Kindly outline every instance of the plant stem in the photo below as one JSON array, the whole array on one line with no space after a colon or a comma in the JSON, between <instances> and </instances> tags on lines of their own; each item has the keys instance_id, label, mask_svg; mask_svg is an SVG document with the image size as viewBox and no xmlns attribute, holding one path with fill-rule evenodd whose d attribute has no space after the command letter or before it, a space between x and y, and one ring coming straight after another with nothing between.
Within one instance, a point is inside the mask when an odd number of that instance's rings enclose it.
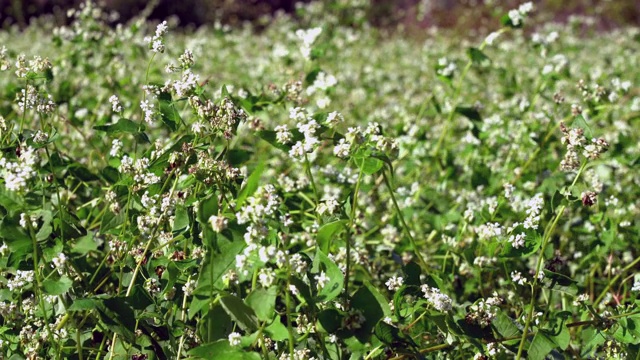
<instances>
[{"instance_id":1,"label":"plant stem","mask_svg":"<svg viewBox=\"0 0 640 360\"><path fill-rule=\"evenodd\" d=\"M383 170L383 178L386 186L389 191L391 198L399 218L404 229L407 235L414 250L414 252L424 270L428 268L427 264L422 256L409 227L406 222L399 206L395 197L394 192L391 186L388 178L385 172Z\"/></svg>"}]
</instances>

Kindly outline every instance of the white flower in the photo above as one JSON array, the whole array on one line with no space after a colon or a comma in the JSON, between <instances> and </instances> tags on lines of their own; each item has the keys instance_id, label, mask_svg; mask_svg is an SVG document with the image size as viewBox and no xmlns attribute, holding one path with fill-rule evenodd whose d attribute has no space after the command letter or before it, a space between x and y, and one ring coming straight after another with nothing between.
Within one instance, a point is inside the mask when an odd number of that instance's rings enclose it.
<instances>
[{"instance_id":1,"label":"white flower","mask_svg":"<svg viewBox=\"0 0 640 360\"><path fill-rule=\"evenodd\" d=\"M317 283L317 287L319 291L320 290L324 288L326 284L330 281L330 278L326 276L326 274L323 270L322 272L314 277Z\"/></svg>"},{"instance_id":2,"label":"white flower","mask_svg":"<svg viewBox=\"0 0 640 360\"><path fill-rule=\"evenodd\" d=\"M220 216L212 215L209 219L209 221L214 231L218 233L225 229L226 228L228 223L228 219L222 216Z\"/></svg>"},{"instance_id":3,"label":"white flower","mask_svg":"<svg viewBox=\"0 0 640 360\"><path fill-rule=\"evenodd\" d=\"M525 244L525 234L523 233L519 233L519 234L510 236L508 241L509 241L514 249L517 249L524 246Z\"/></svg>"},{"instance_id":4,"label":"white flower","mask_svg":"<svg viewBox=\"0 0 640 360\"><path fill-rule=\"evenodd\" d=\"M242 338L240 334L236 332L229 333L228 340L231 346L239 346L241 343L241 338Z\"/></svg>"},{"instance_id":5,"label":"white flower","mask_svg":"<svg viewBox=\"0 0 640 360\"><path fill-rule=\"evenodd\" d=\"M286 144L290 142L292 138L292 134L285 125L280 125L275 127L276 135L276 141L281 144Z\"/></svg>"},{"instance_id":6,"label":"white flower","mask_svg":"<svg viewBox=\"0 0 640 360\"><path fill-rule=\"evenodd\" d=\"M115 157L117 157L119 154L123 146L123 142L122 141L118 139L114 139L112 142L112 146L110 152L109 151L110 156Z\"/></svg>"},{"instance_id":7,"label":"white flower","mask_svg":"<svg viewBox=\"0 0 640 360\"><path fill-rule=\"evenodd\" d=\"M432 288L425 284L421 286L421 289L424 294L424 297L433 305L436 310L445 312L452 310L452 302L451 298L446 295L441 293L439 289L435 288Z\"/></svg>"},{"instance_id":8,"label":"white flower","mask_svg":"<svg viewBox=\"0 0 640 360\"><path fill-rule=\"evenodd\" d=\"M117 113L120 113L123 109L121 105L117 96L116 95L112 95L109 99L109 103L110 102L112 106L112 110Z\"/></svg>"},{"instance_id":9,"label":"white flower","mask_svg":"<svg viewBox=\"0 0 640 360\"><path fill-rule=\"evenodd\" d=\"M499 37L501 33L499 32L491 32L485 39L485 43L488 45L493 45L493 44L498 37Z\"/></svg>"},{"instance_id":10,"label":"white flower","mask_svg":"<svg viewBox=\"0 0 640 360\"><path fill-rule=\"evenodd\" d=\"M385 284L388 288L391 291L395 291L399 289L403 284L403 277L398 277L394 275L388 280Z\"/></svg>"}]
</instances>

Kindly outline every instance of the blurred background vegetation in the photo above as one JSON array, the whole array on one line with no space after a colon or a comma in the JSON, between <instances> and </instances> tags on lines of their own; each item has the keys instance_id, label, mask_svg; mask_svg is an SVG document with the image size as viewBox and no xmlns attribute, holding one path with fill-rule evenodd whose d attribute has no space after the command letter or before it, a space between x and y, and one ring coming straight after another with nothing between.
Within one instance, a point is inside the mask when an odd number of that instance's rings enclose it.
<instances>
[{"instance_id":1,"label":"blurred background vegetation","mask_svg":"<svg viewBox=\"0 0 640 360\"><path fill-rule=\"evenodd\" d=\"M390 28L421 29L433 26L452 29L463 32L484 32L485 26L495 27L495 18L524 1L496 0L324 0L326 8L338 9L357 6L365 9L369 21L376 26ZM123 22L146 9L150 11L152 19L164 19L173 15L179 19L179 23L184 26L197 26L219 22L233 26L249 21L255 24L263 24L268 21L264 15L271 15L279 11L295 13L296 3L309 2L296 0L131 0L104 0L96 2L120 14L118 21ZM539 13L544 20L565 21L572 15L584 15L594 17L599 29L605 30L624 25L640 26L640 0L539 0L534 2ZM34 17L46 15L56 24L61 25L66 22L66 10L77 5L84 0L0 0L0 25L3 29L14 25L24 29Z\"/></svg>"}]
</instances>

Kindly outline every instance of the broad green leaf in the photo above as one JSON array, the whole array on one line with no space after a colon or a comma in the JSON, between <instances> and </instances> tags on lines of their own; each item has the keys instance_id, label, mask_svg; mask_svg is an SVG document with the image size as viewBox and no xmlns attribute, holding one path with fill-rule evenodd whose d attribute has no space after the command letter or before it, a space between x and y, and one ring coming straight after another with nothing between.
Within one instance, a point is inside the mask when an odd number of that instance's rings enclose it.
<instances>
[{"instance_id":1,"label":"broad green leaf","mask_svg":"<svg viewBox=\"0 0 640 360\"><path fill-rule=\"evenodd\" d=\"M220 303L227 313L243 330L252 332L257 330L259 326L257 317L253 309L248 306L238 297L231 295L227 295L220 298Z\"/></svg>"},{"instance_id":2,"label":"broad green leaf","mask_svg":"<svg viewBox=\"0 0 640 360\"><path fill-rule=\"evenodd\" d=\"M361 311L366 319L359 329L355 330L355 335L362 341L367 341L373 329L379 321L385 316L389 316L391 312L388 304L375 288L369 284L365 284L365 286L360 287L352 297L351 300L352 307Z\"/></svg>"},{"instance_id":3,"label":"broad green leaf","mask_svg":"<svg viewBox=\"0 0 640 360\"><path fill-rule=\"evenodd\" d=\"M318 292L317 297L317 301L325 302L330 301L337 297L342 291L344 279L342 272L336 264L330 259L318 248L314 258L312 272L314 274L319 274L324 271L329 280Z\"/></svg>"},{"instance_id":4,"label":"broad green leaf","mask_svg":"<svg viewBox=\"0 0 640 360\"><path fill-rule=\"evenodd\" d=\"M223 244L219 253L214 252L214 250L209 251L200 272L196 289L196 293L201 294L210 294L213 289L221 289L223 286L222 281L222 277L235 263L236 256L243 250L247 243L240 241L235 241Z\"/></svg>"},{"instance_id":5,"label":"broad green leaf","mask_svg":"<svg viewBox=\"0 0 640 360\"><path fill-rule=\"evenodd\" d=\"M543 284L548 288L553 290L563 292L575 296L579 290L577 286L577 281L574 280L564 275L546 270L543 270L545 277L543 280Z\"/></svg>"},{"instance_id":6,"label":"broad green leaf","mask_svg":"<svg viewBox=\"0 0 640 360\"><path fill-rule=\"evenodd\" d=\"M108 299L103 299L99 302L98 311L101 320L109 329L125 339L126 341L131 342L135 339L134 329L136 328L136 318L133 309L121 298L106 298Z\"/></svg>"},{"instance_id":7,"label":"broad green leaf","mask_svg":"<svg viewBox=\"0 0 640 360\"><path fill-rule=\"evenodd\" d=\"M479 112L476 108L472 107L464 106L459 106L455 108L455 112L466 117L470 120L475 121L482 121L482 118Z\"/></svg>"},{"instance_id":8,"label":"broad green leaf","mask_svg":"<svg viewBox=\"0 0 640 360\"><path fill-rule=\"evenodd\" d=\"M468 48L467 53L469 57L475 65L480 65L484 66L491 63L491 59L483 52L477 48L473 47L469 47L471 48Z\"/></svg>"},{"instance_id":9,"label":"broad green leaf","mask_svg":"<svg viewBox=\"0 0 640 360\"><path fill-rule=\"evenodd\" d=\"M48 239L53 230L51 225L52 215L51 211L47 210L39 210L34 214L41 218L42 224L38 230L36 234L36 241L42 241Z\"/></svg>"},{"instance_id":10,"label":"broad green leaf","mask_svg":"<svg viewBox=\"0 0 640 360\"><path fill-rule=\"evenodd\" d=\"M528 350L528 355L527 359L532 360L544 360L547 354L549 354L556 346L554 342L542 331L538 331L534 337L532 342Z\"/></svg>"},{"instance_id":11,"label":"broad green leaf","mask_svg":"<svg viewBox=\"0 0 640 360\"><path fill-rule=\"evenodd\" d=\"M365 157L354 157L353 159L357 166L361 169L364 174L371 175L376 173L384 167L384 163L381 159L375 158L371 156Z\"/></svg>"},{"instance_id":12,"label":"broad green leaf","mask_svg":"<svg viewBox=\"0 0 640 360\"><path fill-rule=\"evenodd\" d=\"M265 166L265 162L259 162L258 164L251 174L247 179L244 186L240 191L236 199L237 208L241 207L244 203L244 201L256 191L260 183L260 178L264 170Z\"/></svg>"},{"instance_id":13,"label":"broad green leaf","mask_svg":"<svg viewBox=\"0 0 640 360\"><path fill-rule=\"evenodd\" d=\"M198 320L197 328L198 334L204 343L212 342L221 339L226 339L233 329L233 324L230 317L220 304L208 310L205 315Z\"/></svg>"},{"instance_id":14,"label":"broad green leaf","mask_svg":"<svg viewBox=\"0 0 640 360\"><path fill-rule=\"evenodd\" d=\"M75 243L71 246L71 252L80 255L85 255L89 252L98 250L98 245L95 241L92 234L90 233L77 239Z\"/></svg>"},{"instance_id":15,"label":"broad green leaf","mask_svg":"<svg viewBox=\"0 0 640 360\"><path fill-rule=\"evenodd\" d=\"M67 310L68 311L84 311L93 310L99 307L98 302L98 301L94 299L88 298L84 299L75 299L71 305Z\"/></svg>"},{"instance_id":16,"label":"broad green leaf","mask_svg":"<svg viewBox=\"0 0 640 360\"><path fill-rule=\"evenodd\" d=\"M159 109L161 114L161 118L163 122L172 132L177 130L182 120L178 111L175 106L175 104L172 100L171 95L163 92L158 96L159 104Z\"/></svg>"},{"instance_id":17,"label":"broad green leaf","mask_svg":"<svg viewBox=\"0 0 640 360\"><path fill-rule=\"evenodd\" d=\"M584 358L589 357L594 354L595 350L600 346L605 343L608 338L603 332L597 329L593 328L586 328L580 333L581 339L580 348L580 356Z\"/></svg>"},{"instance_id":18,"label":"broad green leaf","mask_svg":"<svg viewBox=\"0 0 640 360\"><path fill-rule=\"evenodd\" d=\"M90 171L87 167L82 165L78 163L74 163L69 165L68 170L69 173L78 179L86 182L99 180L99 177Z\"/></svg>"},{"instance_id":19,"label":"broad green leaf","mask_svg":"<svg viewBox=\"0 0 640 360\"><path fill-rule=\"evenodd\" d=\"M18 223L19 220L14 218L5 217L0 223L0 237L10 250L9 257L7 264L11 267L16 267L21 262L25 260L27 256L33 252L33 242Z\"/></svg>"},{"instance_id":20,"label":"broad green leaf","mask_svg":"<svg viewBox=\"0 0 640 360\"><path fill-rule=\"evenodd\" d=\"M61 295L67 292L72 286L74 282L70 278L66 276L62 276L58 279L49 278L44 280L42 284L44 289L47 294L52 295Z\"/></svg>"},{"instance_id":21,"label":"broad green leaf","mask_svg":"<svg viewBox=\"0 0 640 360\"><path fill-rule=\"evenodd\" d=\"M173 223L173 227L172 231L174 235L180 234L181 233L189 228L190 222L188 209L183 205L177 205L175 211L175 215Z\"/></svg>"},{"instance_id":22,"label":"broad green leaf","mask_svg":"<svg viewBox=\"0 0 640 360\"><path fill-rule=\"evenodd\" d=\"M111 184L113 184L117 183L120 179L120 173L117 168L110 166L106 166L106 167L102 169L101 174L104 179Z\"/></svg>"},{"instance_id":23,"label":"broad green leaf","mask_svg":"<svg viewBox=\"0 0 640 360\"><path fill-rule=\"evenodd\" d=\"M335 220L337 221L330 222L323 225L319 228L316 237L316 241L321 250L325 253L329 253L331 243L334 238L338 235L341 230L345 229L346 225L349 222L345 220Z\"/></svg>"},{"instance_id":24,"label":"broad green leaf","mask_svg":"<svg viewBox=\"0 0 640 360\"><path fill-rule=\"evenodd\" d=\"M230 345L228 339L221 339L215 342L201 345L188 351L188 354L192 357L208 360L260 360L261 358L259 354L255 352L249 352L244 350L240 347L234 347Z\"/></svg>"},{"instance_id":25,"label":"broad green leaf","mask_svg":"<svg viewBox=\"0 0 640 360\"><path fill-rule=\"evenodd\" d=\"M17 194L13 192L5 190L5 186L0 186L0 206L5 208L11 217L17 212L22 210L22 206L23 201L21 197Z\"/></svg>"},{"instance_id":26,"label":"broad green leaf","mask_svg":"<svg viewBox=\"0 0 640 360\"><path fill-rule=\"evenodd\" d=\"M268 321L272 320L275 314L275 303L277 295L277 287L271 287L267 289L260 288L253 291L248 295L245 301L254 311L259 320L264 321Z\"/></svg>"},{"instance_id":27,"label":"broad green leaf","mask_svg":"<svg viewBox=\"0 0 640 360\"><path fill-rule=\"evenodd\" d=\"M206 198L200 201L198 210L197 214L198 220L202 225L204 227L208 227L209 218L214 215L218 215L218 197L214 192Z\"/></svg>"},{"instance_id":28,"label":"broad green leaf","mask_svg":"<svg viewBox=\"0 0 640 360\"><path fill-rule=\"evenodd\" d=\"M318 320L320 324L325 331L329 333L333 333L337 331L341 326L343 317L340 312L335 309L325 309L318 314Z\"/></svg>"},{"instance_id":29,"label":"broad green leaf","mask_svg":"<svg viewBox=\"0 0 640 360\"><path fill-rule=\"evenodd\" d=\"M134 134L140 131L144 131L144 125L140 124L128 119L120 118L117 122L113 124L103 125L94 126L93 129L100 131L105 131L107 134L112 135L122 133L129 133Z\"/></svg>"},{"instance_id":30,"label":"broad green leaf","mask_svg":"<svg viewBox=\"0 0 640 360\"><path fill-rule=\"evenodd\" d=\"M146 290L140 285L136 284L132 289L131 293L127 297L123 297L127 304L128 304L135 310L144 310L151 305L154 304L154 301Z\"/></svg>"},{"instance_id":31,"label":"broad green leaf","mask_svg":"<svg viewBox=\"0 0 640 360\"><path fill-rule=\"evenodd\" d=\"M283 324L280 316L276 316L275 320L267 327L266 326L265 330L270 336L273 340L278 341L283 341L288 339L289 335L287 327Z\"/></svg>"},{"instance_id":32,"label":"broad green leaf","mask_svg":"<svg viewBox=\"0 0 640 360\"><path fill-rule=\"evenodd\" d=\"M101 221L100 228L100 232L104 234L117 234L120 232L119 228L125 221L125 212L121 211L118 213L114 213L108 210L103 216Z\"/></svg>"},{"instance_id":33,"label":"broad green leaf","mask_svg":"<svg viewBox=\"0 0 640 360\"><path fill-rule=\"evenodd\" d=\"M495 318L491 323L491 325L502 338L514 338L520 336L521 332L518 328L513 319L506 315L503 311L499 311ZM515 340L513 341L517 342L520 340Z\"/></svg>"},{"instance_id":34,"label":"broad green leaf","mask_svg":"<svg viewBox=\"0 0 640 360\"><path fill-rule=\"evenodd\" d=\"M616 328L614 334L613 332L613 337L621 343L626 344L640 344L640 329L637 328L640 323L631 318L620 318L616 324Z\"/></svg>"}]
</instances>

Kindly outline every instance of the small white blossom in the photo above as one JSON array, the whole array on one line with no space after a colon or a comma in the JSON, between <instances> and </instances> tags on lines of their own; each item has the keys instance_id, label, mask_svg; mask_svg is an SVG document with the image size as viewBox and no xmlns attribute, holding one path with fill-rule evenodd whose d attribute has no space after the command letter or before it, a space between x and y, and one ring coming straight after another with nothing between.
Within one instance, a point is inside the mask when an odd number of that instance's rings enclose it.
<instances>
[{"instance_id":1,"label":"small white blossom","mask_svg":"<svg viewBox=\"0 0 640 360\"><path fill-rule=\"evenodd\" d=\"M241 343L241 338L242 338L240 334L236 332L233 332L229 334L228 339L230 345L236 347L234 346L239 346Z\"/></svg>"}]
</instances>

